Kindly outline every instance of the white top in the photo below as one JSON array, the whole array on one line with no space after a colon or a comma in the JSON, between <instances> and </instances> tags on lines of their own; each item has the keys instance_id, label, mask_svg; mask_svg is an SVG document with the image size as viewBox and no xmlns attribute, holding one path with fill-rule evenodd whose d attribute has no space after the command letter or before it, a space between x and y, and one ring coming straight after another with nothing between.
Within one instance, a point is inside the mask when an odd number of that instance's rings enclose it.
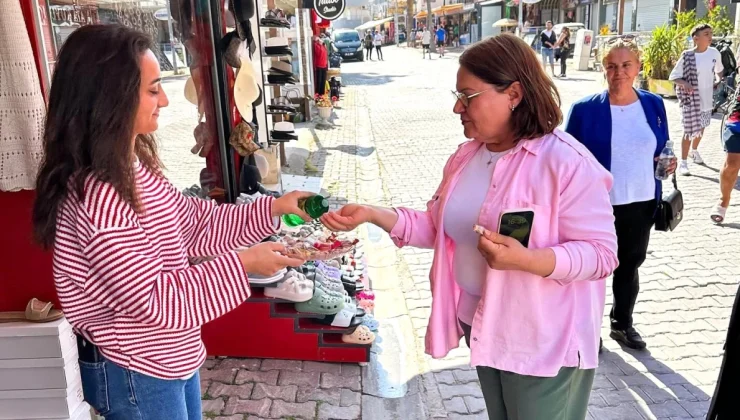
<instances>
[{"instance_id":1,"label":"white top","mask_svg":"<svg viewBox=\"0 0 740 420\"><path fill-rule=\"evenodd\" d=\"M427 30L425 30L422 35L422 44L430 44L431 42L431 33Z\"/></svg>"},{"instance_id":2,"label":"white top","mask_svg":"<svg viewBox=\"0 0 740 420\"><path fill-rule=\"evenodd\" d=\"M495 153L488 151L485 147L481 147L464 168L448 199L443 216L443 225L445 234L455 242L455 249L453 259L453 267L456 280L462 291L458 309L458 318L468 325L472 325L472 319L480 299L488 268L487 264L477 248L479 236L472 228L478 222L480 211L490 186L496 162L509 151Z\"/></svg>"},{"instance_id":3,"label":"white top","mask_svg":"<svg viewBox=\"0 0 740 420\"><path fill-rule=\"evenodd\" d=\"M715 73L721 73L724 69L720 53L716 48L710 47L703 53L695 52L698 79L699 95L701 102L701 111L711 111L713 107L713 94L715 77ZM683 72L683 54L669 76L670 80L682 79L684 77Z\"/></svg>"},{"instance_id":4,"label":"white top","mask_svg":"<svg viewBox=\"0 0 740 420\"><path fill-rule=\"evenodd\" d=\"M654 133L648 123L641 102L637 101L627 106L619 106L611 105L612 128L611 147L611 171L614 181L610 194L611 205L620 205L651 200L655 198L654 155L657 145L657 141Z\"/></svg>"},{"instance_id":5,"label":"white top","mask_svg":"<svg viewBox=\"0 0 740 420\"><path fill-rule=\"evenodd\" d=\"M376 46L381 46L382 44L383 37L382 36L380 33L376 33L374 37L374 42L372 43Z\"/></svg>"}]
</instances>

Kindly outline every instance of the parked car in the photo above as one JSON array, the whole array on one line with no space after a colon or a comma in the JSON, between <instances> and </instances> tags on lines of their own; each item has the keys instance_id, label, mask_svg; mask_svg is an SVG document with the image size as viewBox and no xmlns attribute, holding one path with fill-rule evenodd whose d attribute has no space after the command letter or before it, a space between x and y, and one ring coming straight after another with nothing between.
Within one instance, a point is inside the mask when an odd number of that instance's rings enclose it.
<instances>
[{"instance_id":1,"label":"parked car","mask_svg":"<svg viewBox=\"0 0 740 420\"><path fill-rule=\"evenodd\" d=\"M337 29L332 34L332 39L335 48L344 60L354 59L360 61L364 61L364 54L362 40L359 33L355 30L349 29Z\"/></svg>"}]
</instances>

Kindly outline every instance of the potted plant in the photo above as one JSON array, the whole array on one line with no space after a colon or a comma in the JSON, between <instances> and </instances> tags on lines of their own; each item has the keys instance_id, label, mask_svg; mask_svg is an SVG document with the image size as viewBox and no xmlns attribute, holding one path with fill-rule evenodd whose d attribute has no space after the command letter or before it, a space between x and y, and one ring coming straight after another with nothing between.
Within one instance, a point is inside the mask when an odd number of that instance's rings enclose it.
<instances>
[{"instance_id":1,"label":"potted plant","mask_svg":"<svg viewBox=\"0 0 740 420\"><path fill-rule=\"evenodd\" d=\"M327 121L331 117L333 105L328 95L321 95L316 94L315 98L315 102L318 109L319 117Z\"/></svg>"},{"instance_id":2,"label":"potted plant","mask_svg":"<svg viewBox=\"0 0 740 420\"><path fill-rule=\"evenodd\" d=\"M674 87L672 82L668 80L670 73L674 67L686 45L686 37L684 31L675 25L666 25L655 28L652 32L652 37L645 47L643 57L643 71L647 81L649 90L654 93L665 96L671 97L675 96Z\"/></svg>"}]
</instances>

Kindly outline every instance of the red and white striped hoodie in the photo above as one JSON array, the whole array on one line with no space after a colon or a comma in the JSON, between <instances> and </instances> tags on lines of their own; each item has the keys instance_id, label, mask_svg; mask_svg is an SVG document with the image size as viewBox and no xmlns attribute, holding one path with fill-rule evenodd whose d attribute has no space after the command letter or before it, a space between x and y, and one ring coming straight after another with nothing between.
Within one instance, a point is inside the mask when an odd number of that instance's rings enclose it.
<instances>
[{"instance_id":1,"label":"red and white striped hoodie","mask_svg":"<svg viewBox=\"0 0 740 420\"><path fill-rule=\"evenodd\" d=\"M177 379L189 376L202 365L207 355L199 332L202 325L234 309L250 296L248 280L234 249L256 243L278 230L271 216L273 198L262 198L248 205L217 205L213 202L184 196L165 179L138 165L136 172L137 189L144 211L138 215L110 185L89 177L86 183L84 197L80 199L71 194L59 212L54 253L54 280L65 315L78 332L97 346L105 357L125 368L162 379ZM189 263L189 257L221 255L216 259L194 266Z\"/></svg>"}]
</instances>

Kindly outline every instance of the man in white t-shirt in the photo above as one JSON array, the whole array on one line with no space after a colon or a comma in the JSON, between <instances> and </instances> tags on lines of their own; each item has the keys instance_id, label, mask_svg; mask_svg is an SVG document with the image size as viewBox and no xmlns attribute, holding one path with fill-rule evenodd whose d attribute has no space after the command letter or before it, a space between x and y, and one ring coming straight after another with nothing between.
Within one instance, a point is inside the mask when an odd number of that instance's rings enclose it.
<instances>
[{"instance_id":1,"label":"man in white t-shirt","mask_svg":"<svg viewBox=\"0 0 740 420\"><path fill-rule=\"evenodd\" d=\"M422 53L423 59L425 58L425 54L429 54L429 59L432 60L430 46L431 45L432 35L428 28L424 27L422 35Z\"/></svg>"},{"instance_id":2,"label":"man in white t-shirt","mask_svg":"<svg viewBox=\"0 0 740 420\"><path fill-rule=\"evenodd\" d=\"M693 50L696 60L696 65L702 127L708 126L711 120L713 105L714 86L719 81L720 75L724 69L720 52L711 46L713 33L710 24L699 24L692 29L691 34L695 46ZM690 133L684 133L682 144L682 157L679 169L680 175L690 175L687 159L690 155L695 163L702 165L703 161L697 150L703 134L703 129L701 135L692 137ZM693 89L690 83L684 79L684 64L682 55L668 78L690 93Z\"/></svg>"}]
</instances>

